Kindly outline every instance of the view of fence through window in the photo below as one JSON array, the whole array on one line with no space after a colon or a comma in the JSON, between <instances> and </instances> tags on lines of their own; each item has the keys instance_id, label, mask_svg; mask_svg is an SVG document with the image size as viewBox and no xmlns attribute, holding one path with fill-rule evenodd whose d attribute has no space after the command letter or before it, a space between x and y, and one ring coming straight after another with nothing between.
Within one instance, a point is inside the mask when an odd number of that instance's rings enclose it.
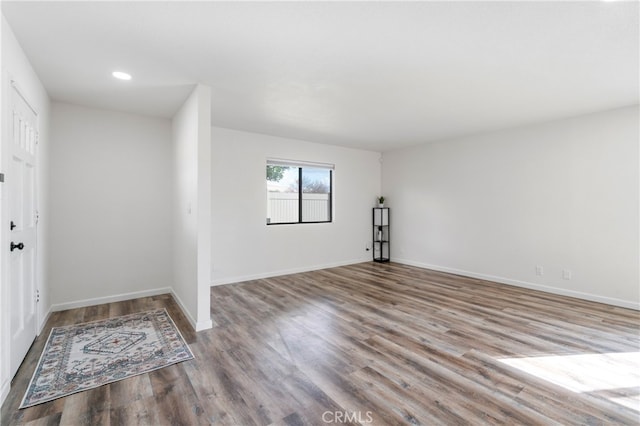
<instances>
[{"instance_id":1,"label":"view of fence through window","mask_svg":"<svg viewBox=\"0 0 640 426\"><path fill-rule=\"evenodd\" d=\"M266 169L267 191L267 224L326 222L331 222L331 212L332 170L328 168L288 165L281 165L267 164Z\"/></svg>"}]
</instances>

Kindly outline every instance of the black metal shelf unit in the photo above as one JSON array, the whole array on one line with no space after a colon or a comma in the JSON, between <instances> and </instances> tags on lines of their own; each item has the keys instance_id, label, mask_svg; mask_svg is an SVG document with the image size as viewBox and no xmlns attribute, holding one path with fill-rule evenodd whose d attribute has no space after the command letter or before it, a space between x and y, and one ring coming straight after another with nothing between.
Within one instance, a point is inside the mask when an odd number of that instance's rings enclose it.
<instances>
[{"instance_id":1,"label":"black metal shelf unit","mask_svg":"<svg viewBox=\"0 0 640 426\"><path fill-rule=\"evenodd\" d=\"M372 223L373 233L373 261L378 262L390 262L390 209L385 207L373 207L373 219Z\"/></svg>"}]
</instances>

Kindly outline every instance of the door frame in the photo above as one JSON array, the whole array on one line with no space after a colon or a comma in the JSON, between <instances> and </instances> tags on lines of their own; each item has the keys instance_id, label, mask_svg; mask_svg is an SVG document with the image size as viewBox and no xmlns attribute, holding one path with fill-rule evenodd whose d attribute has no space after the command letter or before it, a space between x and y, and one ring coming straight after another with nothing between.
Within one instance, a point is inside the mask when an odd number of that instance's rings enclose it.
<instances>
[{"instance_id":1,"label":"door frame","mask_svg":"<svg viewBox=\"0 0 640 426\"><path fill-rule=\"evenodd\" d=\"M41 134L41 117L37 110L20 89L20 84L7 70L2 70L0 94L2 94L2 103L0 107L0 172L5 174L5 182L1 183L0 194L1 199L0 218L0 324L0 348L2 348L0 368L0 400L3 400L13 377L9 377L11 353L10 343L11 339L10 330L10 318L9 293L10 289L9 268L9 247L11 236L9 231L10 217L9 196L10 190L9 186L10 180L7 174L9 170L9 157L11 153L9 140L10 134L9 118L11 110L13 90L18 94L35 114L38 134ZM42 295L41 280L38 267L40 255L40 236L38 230L38 224L36 224L34 272L35 288ZM35 210L39 211L40 190L39 185L39 153L38 144L36 144L34 162L36 166L35 179ZM33 302L35 306L35 328L34 332L36 337L40 334L42 326L42 316L34 296Z\"/></svg>"},{"instance_id":2,"label":"door frame","mask_svg":"<svg viewBox=\"0 0 640 426\"><path fill-rule=\"evenodd\" d=\"M10 342L8 297L9 283L7 271L9 253L7 249L9 242L7 227L9 223L7 206L8 200L6 181L0 184L0 289L0 399L3 403L9 391L12 378L8 377L10 368L10 352L8 347ZM9 111L9 102L6 95L9 91L10 78L3 68L0 83L0 171L6 175L8 163L8 135L7 126Z\"/></svg>"}]
</instances>

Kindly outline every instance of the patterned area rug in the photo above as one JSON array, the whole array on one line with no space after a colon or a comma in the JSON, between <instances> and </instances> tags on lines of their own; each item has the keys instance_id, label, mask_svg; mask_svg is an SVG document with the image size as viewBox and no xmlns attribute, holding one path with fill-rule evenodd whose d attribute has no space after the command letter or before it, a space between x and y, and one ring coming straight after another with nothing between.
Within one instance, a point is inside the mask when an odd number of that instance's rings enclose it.
<instances>
[{"instance_id":1,"label":"patterned area rug","mask_svg":"<svg viewBox=\"0 0 640 426\"><path fill-rule=\"evenodd\" d=\"M36 369L19 408L25 408L137 375L142 374L193 358L193 354L165 309L158 309L104 320L52 329Z\"/></svg>"}]
</instances>

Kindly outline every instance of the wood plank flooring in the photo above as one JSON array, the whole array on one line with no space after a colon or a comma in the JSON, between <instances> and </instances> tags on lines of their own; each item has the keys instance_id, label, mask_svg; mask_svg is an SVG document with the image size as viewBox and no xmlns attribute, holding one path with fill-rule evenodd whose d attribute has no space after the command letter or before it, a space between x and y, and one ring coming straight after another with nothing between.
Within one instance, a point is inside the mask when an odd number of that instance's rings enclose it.
<instances>
[{"instance_id":1,"label":"wood plank flooring","mask_svg":"<svg viewBox=\"0 0 640 426\"><path fill-rule=\"evenodd\" d=\"M194 334L172 297L166 295L54 313L19 370L1 414L2 425L194 425L413 424L417 425L488 424L640 424L640 373L634 363L640 353L640 312L396 264L361 264L211 288L213 329ZM191 347L197 359L26 409L17 409L51 327L95 320L165 306ZM541 377L541 366L549 377Z\"/></svg>"}]
</instances>

